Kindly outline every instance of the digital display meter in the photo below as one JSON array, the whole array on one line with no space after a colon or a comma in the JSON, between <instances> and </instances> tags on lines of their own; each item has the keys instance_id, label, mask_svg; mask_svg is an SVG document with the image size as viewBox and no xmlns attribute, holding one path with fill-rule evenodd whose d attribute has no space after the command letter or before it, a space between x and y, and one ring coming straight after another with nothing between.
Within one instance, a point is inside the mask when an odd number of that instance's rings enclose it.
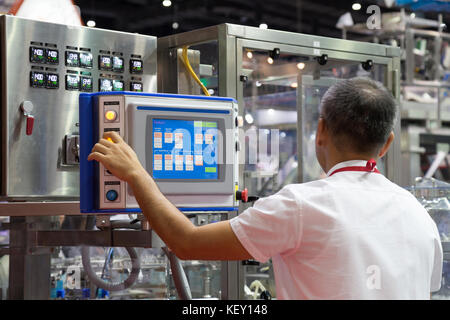
<instances>
[{"instance_id":1,"label":"digital display meter","mask_svg":"<svg viewBox=\"0 0 450 320\"><path fill-rule=\"evenodd\" d=\"M79 67L80 65L79 56L79 52L67 51L65 53L66 62L66 66L73 67Z\"/></svg>"},{"instance_id":2,"label":"digital display meter","mask_svg":"<svg viewBox=\"0 0 450 320\"><path fill-rule=\"evenodd\" d=\"M92 77L81 76L80 79L80 90L84 92L92 92L93 90L93 82Z\"/></svg>"},{"instance_id":3,"label":"digital display meter","mask_svg":"<svg viewBox=\"0 0 450 320\"><path fill-rule=\"evenodd\" d=\"M80 66L83 68L92 68L93 66L93 57L91 53L87 52L80 52L79 54L80 62Z\"/></svg>"},{"instance_id":4,"label":"digital display meter","mask_svg":"<svg viewBox=\"0 0 450 320\"><path fill-rule=\"evenodd\" d=\"M102 92L108 92L113 91L113 83L111 79L104 78L100 78L102 79L99 79L99 91Z\"/></svg>"},{"instance_id":5,"label":"digital display meter","mask_svg":"<svg viewBox=\"0 0 450 320\"><path fill-rule=\"evenodd\" d=\"M58 50L54 49L46 49L47 54L46 57L46 62L49 64L58 64L59 62L59 54Z\"/></svg>"},{"instance_id":6,"label":"digital display meter","mask_svg":"<svg viewBox=\"0 0 450 320\"><path fill-rule=\"evenodd\" d=\"M98 59L99 59L99 69L102 70L111 70L112 68L112 58L109 56L104 55L100 55Z\"/></svg>"},{"instance_id":7,"label":"digital display meter","mask_svg":"<svg viewBox=\"0 0 450 320\"><path fill-rule=\"evenodd\" d=\"M30 85L33 87L45 87L46 85L46 77L45 73L41 72L33 71L30 74Z\"/></svg>"},{"instance_id":8,"label":"digital display meter","mask_svg":"<svg viewBox=\"0 0 450 320\"><path fill-rule=\"evenodd\" d=\"M30 47L30 62L37 63L45 63L46 61L45 50L44 48L36 47Z\"/></svg>"},{"instance_id":9,"label":"digital display meter","mask_svg":"<svg viewBox=\"0 0 450 320\"><path fill-rule=\"evenodd\" d=\"M77 75L72 75L68 74L67 76L66 74L66 83L65 85L67 90L79 90L80 84L80 77Z\"/></svg>"},{"instance_id":10,"label":"digital display meter","mask_svg":"<svg viewBox=\"0 0 450 320\"><path fill-rule=\"evenodd\" d=\"M120 80L113 80L113 86L112 91L124 91L124 81Z\"/></svg>"},{"instance_id":11,"label":"digital display meter","mask_svg":"<svg viewBox=\"0 0 450 320\"><path fill-rule=\"evenodd\" d=\"M113 59L113 71L118 72L123 72L124 68L124 59L120 57L114 56Z\"/></svg>"},{"instance_id":12,"label":"digital display meter","mask_svg":"<svg viewBox=\"0 0 450 320\"><path fill-rule=\"evenodd\" d=\"M51 73L47 73L46 78L46 87L50 89L54 89L59 88L59 75L57 74Z\"/></svg>"},{"instance_id":13,"label":"digital display meter","mask_svg":"<svg viewBox=\"0 0 450 320\"><path fill-rule=\"evenodd\" d=\"M138 74L143 73L143 61L141 60L135 59L131 59L130 62L130 72L133 73Z\"/></svg>"},{"instance_id":14,"label":"digital display meter","mask_svg":"<svg viewBox=\"0 0 450 320\"><path fill-rule=\"evenodd\" d=\"M130 83L130 91L137 92L142 92L143 90L143 84L141 82L137 82L133 81L131 82Z\"/></svg>"}]
</instances>

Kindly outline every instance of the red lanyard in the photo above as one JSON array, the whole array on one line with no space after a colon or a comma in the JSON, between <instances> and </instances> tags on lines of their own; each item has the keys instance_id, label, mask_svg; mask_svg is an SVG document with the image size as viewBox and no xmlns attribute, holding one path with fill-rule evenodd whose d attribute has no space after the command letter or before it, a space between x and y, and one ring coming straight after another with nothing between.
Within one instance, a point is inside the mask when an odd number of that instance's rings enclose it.
<instances>
[{"instance_id":1,"label":"red lanyard","mask_svg":"<svg viewBox=\"0 0 450 320\"><path fill-rule=\"evenodd\" d=\"M329 176L329 177L338 172L350 171L354 171L369 172L382 173L377 169L375 168L376 164L376 162L374 159L370 159L367 163L365 167L363 166L354 166L344 167L336 170L332 172Z\"/></svg>"}]
</instances>

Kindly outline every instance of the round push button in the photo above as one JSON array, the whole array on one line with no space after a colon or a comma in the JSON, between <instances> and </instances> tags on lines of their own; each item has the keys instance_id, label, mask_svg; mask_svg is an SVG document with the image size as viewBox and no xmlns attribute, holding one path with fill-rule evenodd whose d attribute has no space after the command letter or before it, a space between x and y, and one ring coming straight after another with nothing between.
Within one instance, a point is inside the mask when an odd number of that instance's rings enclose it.
<instances>
[{"instance_id":1,"label":"round push button","mask_svg":"<svg viewBox=\"0 0 450 320\"><path fill-rule=\"evenodd\" d=\"M115 201L118 197L118 194L116 190L109 190L108 192L107 190L106 196L107 200L111 201Z\"/></svg>"},{"instance_id":2,"label":"round push button","mask_svg":"<svg viewBox=\"0 0 450 320\"><path fill-rule=\"evenodd\" d=\"M105 115L106 120L111 121L115 121L117 118L117 113L115 112L116 111L110 110L106 112Z\"/></svg>"}]
</instances>

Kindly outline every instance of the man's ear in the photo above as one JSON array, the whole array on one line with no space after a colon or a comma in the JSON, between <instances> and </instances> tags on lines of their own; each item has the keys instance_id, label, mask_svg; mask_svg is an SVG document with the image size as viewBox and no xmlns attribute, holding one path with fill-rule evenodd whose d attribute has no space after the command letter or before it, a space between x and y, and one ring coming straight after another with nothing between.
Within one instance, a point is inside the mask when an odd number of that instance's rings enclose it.
<instances>
[{"instance_id":1,"label":"man's ear","mask_svg":"<svg viewBox=\"0 0 450 320\"><path fill-rule=\"evenodd\" d=\"M316 145L321 146L322 146L326 143L327 135L327 130L324 119L323 118L319 118L316 134Z\"/></svg>"},{"instance_id":2,"label":"man's ear","mask_svg":"<svg viewBox=\"0 0 450 320\"><path fill-rule=\"evenodd\" d=\"M393 132L391 132L386 142L380 151L378 155L379 158L382 158L386 153L390 147L392 143L394 140L395 136Z\"/></svg>"}]
</instances>

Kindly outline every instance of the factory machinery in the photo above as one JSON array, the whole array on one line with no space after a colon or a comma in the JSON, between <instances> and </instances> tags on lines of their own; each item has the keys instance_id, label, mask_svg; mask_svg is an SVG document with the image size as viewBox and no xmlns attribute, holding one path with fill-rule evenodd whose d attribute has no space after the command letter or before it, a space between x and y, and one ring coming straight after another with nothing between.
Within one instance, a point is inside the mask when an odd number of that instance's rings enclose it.
<instances>
[{"instance_id":1,"label":"factory machinery","mask_svg":"<svg viewBox=\"0 0 450 320\"><path fill-rule=\"evenodd\" d=\"M271 263L261 264L256 261L179 261L152 230L140 211L129 188L100 165L87 161L86 157L95 140L107 130L118 131L136 151L141 162L170 200L197 226L232 218L247 208L257 198L273 194L289 183L310 181L324 176L315 158L314 137L320 100L327 88L338 81L356 76L366 76L380 81L400 100L401 50L395 46L328 38L235 25L225 24L162 38L97 29L52 24L1 15L2 132L1 175L0 280L2 299L276 299L276 294ZM393 182L402 183L400 139L396 141L379 168ZM396 136L400 137L400 118L395 126Z\"/></svg>"}]
</instances>

